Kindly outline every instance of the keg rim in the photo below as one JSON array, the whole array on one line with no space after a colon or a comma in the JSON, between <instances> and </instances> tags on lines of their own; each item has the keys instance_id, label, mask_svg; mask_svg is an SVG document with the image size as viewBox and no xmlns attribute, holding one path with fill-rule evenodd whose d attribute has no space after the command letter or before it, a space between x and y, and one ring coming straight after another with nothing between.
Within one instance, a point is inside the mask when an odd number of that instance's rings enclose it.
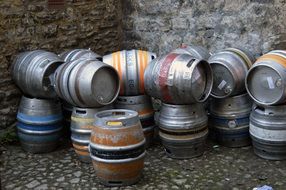
<instances>
[{"instance_id":1,"label":"keg rim","mask_svg":"<svg viewBox=\"0 0 286 190\"><path fill-rule=\"evenodd\" d=\"M110 110L100 111L94 115L95 121L103 121L103 123L105 126L107 122L117 122L124 121L135 118L135 117L138 118L138 122L139 120L138 112L132 110L124 109L112 109ZM121 117L113 117L116 115L121 115ZM108 125L108 127L112 127L112 125ZM117 125L113 125L117 127L119 126Z\"/></svg>"}]
</instances>

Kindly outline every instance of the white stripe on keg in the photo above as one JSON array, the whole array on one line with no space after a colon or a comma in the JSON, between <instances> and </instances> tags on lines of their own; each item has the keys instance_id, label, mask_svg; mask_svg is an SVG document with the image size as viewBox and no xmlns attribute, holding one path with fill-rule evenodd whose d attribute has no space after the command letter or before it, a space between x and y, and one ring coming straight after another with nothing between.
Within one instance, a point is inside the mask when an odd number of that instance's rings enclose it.
<instances>
[{"instance_id":1,"label":"white stripe on keg","mask_svg":"<svg viewBox=\"0 0 286 190\"><path fill-rule=\"evenodd\" d=\"M250 122L249 128L250 126L249 131L251 135L259 139L265 140L267 141L284 142L286 141L286 130L274 130L261 128L256 126L251 123Z\"/></svg>"},{"instance_id":2,"label":"white stripe on keg","mask_svg":"<svg viewBox=\"0 0 286 190\"><path fill-rule=\"evenodd\" d=\"M223 90L221 89L228 83L224 80L222 80L220 84L218 86L219 90Z\"/></svg>"},{"instance_id":3,"label":"white stripe on keg","mask_svg":"<svg viewBox=\"0 0 286 190\"><path fill-rule=\"evenodd\" d=\"M268 83L269 89L274 89L275 87L275 85L272 77L267 77L267 81Z\"/></svg>"}]
</instances>

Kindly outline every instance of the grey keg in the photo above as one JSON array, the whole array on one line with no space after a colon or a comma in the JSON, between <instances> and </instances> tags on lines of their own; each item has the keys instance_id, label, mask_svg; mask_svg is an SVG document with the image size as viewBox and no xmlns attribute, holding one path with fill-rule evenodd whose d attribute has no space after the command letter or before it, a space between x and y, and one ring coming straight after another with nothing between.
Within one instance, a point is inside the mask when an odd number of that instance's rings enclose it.
<instances>
[{"instance_id":1,"label":"grey keg","mask_svg":"<svg viewBox=\"0 0 286 190\"><path fill-rule=\"evenodd\" d=\"M247 146L251 144L251 140L249 134L249 116L251 111L252 105L252 101L248 94L244 94L221 99L212 98L210 102L210 107L209 124L210 136L212 137L221 144L228 147L240 147Z\"/></svg>"},{"instance_id":2,"label":"grey keg","mask_svg":"<svg viewBox=\"0 0 286 190\"><path fill-rule=\"evenodd\" d=\"M206 61L192 57L191 55L186 54L182 54L170 53L165 56L155 59L148 65L145 71L144 78L145 89L147 94L155 98L161 99L163 102L173 104L188 104L200 102L204 102L208 97L210 93L212 88L213 80L212 74L210 66Z\"/></svg>"},{"instance_id":3,"label":"grey keg","mask_svg":"<svg viewBox=\"0 0 286 190\"><path fill-rule=\"evenodd\" d=\"M254 105L250 117L250 133L252 140L255 154L263 158L273 160L282 160L286 159L286 105L270 106L263 106Z\"/></svg>"},{"instance_id":4,"label":"grey keg","mask_svg":"<svg viewBox=\"0 0 286 190\"><path fill-rule=\"evenodd\" d=\"M248 69L251 67L255 60L253 56L250 52L236 48L229 48L218 52L212 55L208 60L211 66L213 73L214 77L213 86L212 90L211 95L216 98L223 98L232 96L240 94L245 91L245 78L247 74Z\"/></svg>"},{"instance_id":5,"label":"grey keg","mask_svg":"<svg viewBox=\"0 0 286 190\"><path fill-rule=\"evenodd\" d=\"M102 61L102 56L99 55L89 49L72 49L74 50L69 50L64 52L59 55L60 58L66 62L70 62L79 59L88 59L93 60L91 59Z\"/></svg>"},{"instance_id":6,"label":"grey keg","mask_svg":"<svg viewBox=\"0 0 286 190\"><path fill-rule=\"evenodd\" d=\"M211 56L208 50L205 48L201 46L191 45L191 44L189 45L183 45L180 47L172 51L172 53L185 54L189 54L199 59L209 60L207 59Z\"/></svg>"},{"instance_id":7,"label":"grey keg","mask_svg":"<svg viewBox=\"0 0 286 190\"><path fill-rule=\"evenodd\" d=\"M12 77L14 81L17 85L23 92L25 94L38 98L52 98L56 97L56 93L54 92L53 85L53 74L55 71L63 62L56 54L47 51L41 50L37 50L26 52L19 54L13 64L12 73Z\"/></svg>"},{"instance_id":8,"label":"grey keg","mask_svg":"<svg viewBox=\"0 0 286 190\"><path fill-rule=\"evenodd\" d=\"M182 159L196 157L202 155L205 149L205 145L208 132L207 124L208 120L205 110L202 104L180 105L175 105L167 104L163 103L160 111L159 120L159 129L160 127L159 135L162 143L168 156L173 158Z\"/></svg>"}]
</instances>

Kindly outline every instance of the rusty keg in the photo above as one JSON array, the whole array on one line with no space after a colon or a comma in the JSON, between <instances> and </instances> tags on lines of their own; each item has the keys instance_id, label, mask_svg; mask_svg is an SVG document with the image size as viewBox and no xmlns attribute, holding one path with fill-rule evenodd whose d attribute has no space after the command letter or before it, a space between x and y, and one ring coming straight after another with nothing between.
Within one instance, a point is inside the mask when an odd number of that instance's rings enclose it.
<instances>
[{"instance_id":1,"label":"rusty keg","mask_svg":"<svg viewBox=\"0 0 286 190\"><path fill-rule=\"evenodd\" d=\"M247 72L254 62L255 60L253 56L250 52L236 48L229 48L218 52L212 55L208 60L212 69L214 77L212 90L211 95L216 98L224 98L244 93L245 89L245 79Z\"/></svg>"},{"instance_id":2,"label":"rusty keg","mask_svg":"<svg viewBox=\"0 0 286 190\"><path fill-rule=\"evenodd\" d=\"M239 95L222 99L218 99L214 98L210 101L210 106L209 125L210 135L217 141L221 144L228 147L240 147L247 146L251 144L251 140L249 134L249 116L251 111L252 105L252 101L248 94Z\"/></svg>"},{"instance_id":3,"label":"rusty keg","mask_svg":"<svg viewBox=\"0 0 286 190\"><path fill-rule=\"evenodd\" d=\"M183 159L196 157L202 155L205 149L206 138L208 134L208 130L207 126L208 118L204 108L202 104L200 103L188 105L175 105L167 104L163 103L160 111L159 120L159 127L160 129L159 134L162 143L168 156L178 159Z\"/></svg>"},{"instance_id":4,"label":"rusty keg","mask_svg":"<svg viewBox=\"0 0 286 190\"><path fill-rule=\"evenodd\" d=\"M172 51L172 53L184 54L188 54L195 57L196 58L206 60L211 56L208 50L205 48L201 46L191 45L191 44L189 45L183 45L180 47Z\"/></svg>"},{"instance_id":5,"label":"rusty keg","mask_svg":"<svg viewBox=\"0 0 286 190\"><path fill-rule=\"evenodd\" d=\"M146 141L145 146L146 144L146 148L150 147L153 142L154 134L155 123L154 120L154 110L152 104L151 98L149 96L145 95L140 95L136 96L118 96L118 97L114 104L114 107L118 109L125 109L132 110L138 112L140 121L143 128L143 130Z\"/></svg>"},{"instance_id":6,"label":"rusty keg","mask_svg":"<svg viewBox=\"0 0 286 190\"><path fill-rule=\"evenodd\" d=\"M99 61L95 60L78 59L67 64L63 64L56 70L55 75L55 90L60 97L69 103L75 106L88 108L89 107L101 107L112 103L116 99L119 92L119 78L117 73L115 69L110 66Z\"/></svg>"},{"instance_id":7,"label":"rusty keg","mask_svg":"<svg viewBox=\"0 0 286 190\"><path fill-rule=\"evenodd\" d=\"M109 186L122 186L134 184L139 180L144 166L145 148L145 140L141 124L140 123L139 117L137 112L131 110L117 109L110 110L99 112L95 115L95 121L92 130L89 148L90 148L90 153L96 174L102 184Z\"/></svg>"},{"instance_id":8,"label":"rusty keg","mask_svg":"<svg viewBox=\"0 0 286 190\"><path fill-rule=\"evenodd\" d=\"M30 51L19 54L16 58L13 64L12 73L12 77L17 86L22 90L24 94L32 96L38 98L55 98L56 94L53 88L53 74L55 71L63 62L56 54L47 51L41 50L36 50L34 51Z\"/></svg>"},{"instance_id":9,"label":"rusty keg","mask_svg":"<svg viewBox=\"0 0 286 190\"><path fill-rule=\"evenodd\" d=\"M88 163L92 161L89 154L88 147L90 139L91 132L93 125L94 121L94 116L97 112L105 110L112 109L113 107L112 105L108 105L100 108L84 108L74 107L73 110L71 117L71 123L70 127L71 133L71 138L74 149L80 161Z\"/></svg>"},{"instance_id":10,"label":"rusty keg","mask_svg":"<svg viewBox=\"0 0 286 190\"><path fill-rule=\"evenodd\" d=\"M248 92L251 97L257 104L264 105L277 105L286 102L286 51L282 50L274 50L260 57L251 68L248 73L246 79L246 88Z\"/></svg>"},{"instance_id":11,"label":"rusty keg","mask_svg":"<svg viewBox=\"0 0 286 190\"><path fill-rule=\"evenodd\" d=\"M254 105L250 117L250 133L252 140L254 151L256 155L263 158L271 160L282 160L286 159L286 105L268 106L264 106Z\"/></svg>"},{"instance_id":12,"label":"rusty keg","mask_svg":"<svg viewBox=\"0 0 286 190\"><path fill-rule=\"evenodd\" d=\"M71 62L78 59L82 59L97 60L102 61L102 56L99 55L89 49L72 49L74 50L69 50L64 52L59 55L60 58L66 62Z\"/></svg>"},{"instance_id":13,"label":"rusty keg","mask_svg":"<svg viewBox=\"0 0 286 190\"><path fill-rule=\"evenodd\" d=\"M145 69L150 61L156 58L156 54L151 52L139 50L125 50L121 51L115 52L114 53L103 56L103 62L108 64L112 66L118 71L120 79L120 95L123 96L130 96L142 94L145 94L144 83L144 73Z\"/></svg>"},{"instance_id":14,"label":"rusty keg","mask_svg":"<svg viewBox=\"0 0 286 190\"><path fill-rule=\"evenodd\" d=\"M17 119L17 133L22 147L25 151L33 153L43 153L50 152L57 148L59 141L61 137L62 123L62 115L61 106L59 102L54 100L43 99L39 99L22 96L18 110Z\"/></svg>"},{"instance_id":15,"label":"rusty keg","mask_svg":"<svg viewBox=\"0 0 286 190\"><path fill-rule=\"evenodd\" d=\"M192 57L191 55L185 54L181 54L171 53L164 56L156 59L150 62L145 71L144 77L145 83L145 89L147 94L155 98L161 99L163 102L173 104L188 104L200 102L204 102L208 97L210 93L212 88L213 80L212 74L210 66L206 61Z\"/></svg>"}]
</instances>

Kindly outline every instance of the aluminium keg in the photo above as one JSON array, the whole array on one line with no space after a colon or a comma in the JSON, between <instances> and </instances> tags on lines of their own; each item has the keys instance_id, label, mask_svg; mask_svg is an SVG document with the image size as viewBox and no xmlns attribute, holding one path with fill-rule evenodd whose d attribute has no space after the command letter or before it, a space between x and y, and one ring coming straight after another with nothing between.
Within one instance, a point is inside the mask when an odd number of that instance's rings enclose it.
<instances>
[{"instance_id":1,"label":"aluminium keg","mask_svg":"<svg viewBox=\"0 0 286 190\"><path fill-rule=\"evenodd\" d=\"M22 147L25 151L33 153L43 153L50 152L57 148L59 141L61 137L62 123L62 115L61 106L59 102L54 100L42 99L30 98L22 95L17 115L17 133Z\"/></svg>"},{"instance_id":2,"label":"aluminium keg","mask_svg":"<svg viewBox=\"0 0 286 190\"><path fill-rule=\"evenodd\" d=\"M102 61L102 56L99 55L95 53L89 49L75 49L73 50L69 50L64 52L59 55L60 58L66 62L71 62L78 59L84 59L97 60Z\"/></svg>"},{"instance_id":3,"label":"aluminium keg","mask_svg":"<svg viewBox=\"0 0 286 190\"><path fill-rule=\"evenodd\" d=\"M182 54L170 53L165 56L156 59L150 62L145 71L144 77L145 83L145 89L148 95L157 98L166 103L175 104L188 104L200 102L204 102L208 97L210 93L212 88L213 80L212 74L210 66L206 61L192 57L193 56L186 54Z\"/></svg>"},{"instance_id":4,"label":"aluminium keg","mask_svg":"<svg viewBox=\"0 0 286 190\"><path fill-rule=\"evenodd\" d=\"M94 126L92 130L89 148L90 148L90 153L96 174L101 183L108 186L122 186L134 184L139 180L144 167L145 147L145 140L141 124L140 123L139 117L137 112L131 110L117 109L111 110L98 112L95 116Z\"/></svg>"},{"instance_id":5,"label":"aluminium keg","mask_svg":"<svg viewBox=\"0 0 286 190\"><path fill-rule=\"evenodd\" d=\"M160 111L159 120L159 129L160 127L159 135L162 143L168 156L178 159L183 159L196 157L202 155L205 149L206 138L208 134L208 130L207 126L208 118L204 108L202 104L200 103L188 105L175 105L167 104L163 103Z\"/></svg>"},{"instance_id":6,"label":"aluminium keg","mask_svg":"<svg viewBox=\"0 0 286 190\"><path fill-rule=\"evenodd\" d=\"M224 98L240 94L245 91L245 78L249 69L252 65L255 60L253 56L250 52L236 48L229 48L218 52L212 55L208 60L212 69L214 77L213 84L211 95L216 98Z\"/></svg>"},{"instance_id":7,"label":"aluminium keg","mask_svg":"<svg viewBox=\"0 0 286 190\"><path fill-rule=\"evenodd\" d=\"M250 117L250 133L252 140L254 151L256 155L265 159L274 160L282 160L286 159L286 105L268 106L264 106L254 105Z\"/></svg>"},{"instance_id":8,"label":"aluminium keg","mask_svg":"<svg viewBox=\"0 0 286 190\"><path fill-rule=\"evenodd\" d=\"M252 101L248 94L239 95L222 99L218 99L214 98L210 101L210 107L209 112L210 110L209 121L209 128L211 136L217 141L221 144L228 147L240 147L247 146L251 144L251 140L249 134L249 116L251 111L252 105Z\"/></svg>"},{"instance_id":9,"label":"aluminium keg","mask_svg":"<svg viewBox=\"0 0 286 190\"><path fill-rule=\"evenodd\" d=\"M191 45L182 45L182 46L172 51L172 53L185 54L190 54L190 55L195 57L199 59L208 60L209 57L211 56L208 50L205 48L201 46Z\"/></svg>"},{"instance_id":10,"label":"aluminium keg","mask_svg":"<svg viewBox=\"0 0 286 190\"><path fill-rule=\"evenodd\" d=\"M144 72L146 68L150 61L156 58L156 54L151 52L139 50L121 50L123 51L114 52L114 53L103 56L103 62L108 64L114 67L117 71L119 75L120 79L120 95L123 96L131 96L136 95L145 94L144 83Z\"/></svg>"}]
</instances>

